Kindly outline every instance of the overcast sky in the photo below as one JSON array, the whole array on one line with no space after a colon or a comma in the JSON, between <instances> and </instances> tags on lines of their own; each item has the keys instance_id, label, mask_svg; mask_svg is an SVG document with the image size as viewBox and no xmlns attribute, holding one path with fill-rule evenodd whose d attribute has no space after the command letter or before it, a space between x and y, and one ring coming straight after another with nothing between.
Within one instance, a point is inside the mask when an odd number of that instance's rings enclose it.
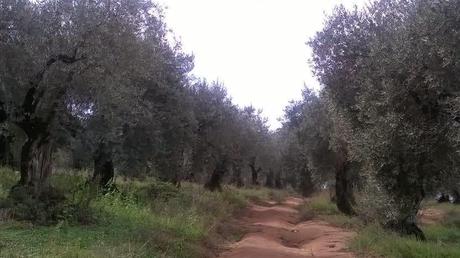
<instances>
[{"instance_id":1,"label":"overcast sky","mask_svg":"<svg viewBox=\"0 0 460 258\"><path fill-rule=\"evenodd\" d=\"M312 73L308 62L311 51L305 43L316 31L320 30L324 22L325 13L330 13L335 5L342 3L349 8L355 4L362 5L366 0L160 0L161 4L166 7L165 14L167 24L182 42L185 50L195 55L195 67L193 74L205 78L209 81L218 80L224 83L234 102L241 106L252 105L257 108L263 109L264 116L268 117L271 126L274 130L280 125L277 119L283 115L283 110L290 100L300 98L301 90L305 84L313 88L319 88L318 84Z\"/></svg>"}]
</instances>

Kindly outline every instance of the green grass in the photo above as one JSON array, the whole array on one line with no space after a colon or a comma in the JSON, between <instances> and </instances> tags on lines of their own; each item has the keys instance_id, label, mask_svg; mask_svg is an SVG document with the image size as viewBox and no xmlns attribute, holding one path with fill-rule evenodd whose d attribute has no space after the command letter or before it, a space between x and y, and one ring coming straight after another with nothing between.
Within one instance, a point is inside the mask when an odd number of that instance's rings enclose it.
<instances>
[{"instance_id":1,"label":"green grass","mask_svg":"<svg viewBox=\"0 0 460 258\"><path fill-rule=\"evenodd\" d=\"M404 237L397 234L385 231L379 225L373 225L367 226L361 231L351 245L352 249L366 257L369 253L385 257L408 258L423 258L460 257L460 206L449 204L437 204L433 202L429 202L423 206L438 209L444 212L445 216L442 220L435 224L429 225L422 225L421 227L425 234L427 241L418 241L410 237Z\"/></svg>"},{"instance_id":2,"label":"green grass","mask_svg":"<svg viewBox=\"0 0 460 258\"><path fill-rule=\"evenodd\" d=\"M19 173L12 170L8 168L4 168L0 167L0 199L2 199L6 198L11 187L12 186L18 181L19 177Z\"/></svg>"},{"instance_id":3,"label":"green grass","mask_svg":"<svg viewBox=\"0 0 460 258\"><path fill-rule=\"evenodd\" d=\"M350 248L362 257L371 257L369 256L382 257L409 258L438 258L460 257L460 240L459 235L460 231L458 228L453 229L440 225L424 227L423 229L428 240L424 242L418 241L413 238L400 236L400 235L383 230L379 225L369 225L359 231L358 236L352 242Z\"/></svg>"},{"instance_id":4,"label":"green grass","mask_svg":"<svg viewBox=\"0 0 460 258\"><path fill-rule=\"evenodd\" d=\"M309 220L313 218L318 218L322 220L326 221L335 226L352 229L356 229L362 226L362 222L358 218L354 217L347 216L341 213L337 208L336 204L330 201L329 193L322 192L318 193L312 197L303 205L299 209L302 220Z\"/></svg>"},{"instance_id":5,"label":"green grass","mask_svg":"<svg viewBox=\"0 0 460 258\"><path fill-rule=\"evenodd\" d=\"M328 194L324 193L320 193L311 198L307 204L309 208L313 211L315 215L339 215L340 213L338 210L336 205L330 201Z\"/></svg>"},{"instance_id":6,"label":"green grass","mask_svg":"<svg viewBox=\"0 0 460 258\"><path fill-rule=\"evenodd\" d=\"M234 211L244 207L249 199L268 199L273 195L272 191L265 189L238 189L226 186L223 192L212 193L204 190L201 186L185 183L179 190L168 184L149 179L141 181L116 182L121 192L96 197L91 203L89 208L95 221L86 225L79 225L70 220L64 219L54 226L35 226L28 222L8 221L0 221L0 257L203 257L209 251L203 247L204 243L215 237L217 229L222 221L230 217ZM77 189L85 177L60 174L53 177L53 185L60 186L62 191L67 192L68 202L77 202L83 193ZM0 197L6 197L10 187L17 181L17 174L7 169L0 169Z\"/></svg>"}]
</instances>

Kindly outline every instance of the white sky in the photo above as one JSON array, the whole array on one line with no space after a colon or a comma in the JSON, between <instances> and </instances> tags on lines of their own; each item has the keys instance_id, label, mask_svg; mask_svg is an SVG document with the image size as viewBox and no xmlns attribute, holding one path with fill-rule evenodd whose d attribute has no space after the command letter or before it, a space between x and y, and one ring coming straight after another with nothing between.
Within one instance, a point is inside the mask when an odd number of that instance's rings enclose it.
<instances>
[{"instance_id":1,"label":"white sky","mask_svg":"<svg viewBox=\"0 0 460 258\"><path fill-rule=\"evenodd\" d=\"M193 72L196 76L203 77L209 81L216 80L223 82L235 103L241 106L252 105L256 108L263 109L264 116L268 117L272 129L278 128L280 124L277 119L283 115L283 110L290 100L300 98L301 90L305 84L312 88L318 88L318 83L313 76L308 62L311 52L305 42L322 28L326 13L330 13L335 5L342 3L349 8L355 4L362 5L366 0L178 0L160 0L161 5L166 6L165 14L167 24L182 42L185 50L195 55L195 68Z\"/></svg>"}]
</instances>

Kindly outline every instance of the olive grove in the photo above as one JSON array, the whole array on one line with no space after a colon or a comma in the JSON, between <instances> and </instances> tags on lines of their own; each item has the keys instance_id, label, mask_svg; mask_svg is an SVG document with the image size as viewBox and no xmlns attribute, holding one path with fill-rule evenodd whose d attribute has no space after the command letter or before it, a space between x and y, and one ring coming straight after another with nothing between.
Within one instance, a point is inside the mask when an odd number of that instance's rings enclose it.
<instances>
[{"instance_id":1,"label":"olive grove","mask_svg":"<svg viewBox=\"0 0 460 258\"><path fill-rule=\"evenodd\" d=\"M0 0L0 164L13 167L21 176L8 195L13 207L27 203L36 215L58 208L63 195L50 180L52 173L72 173L83 170L91 171L86 183L105 193L116 190L116 178L143 180L149 177L180 187L183 181L196 183L211 191L222 191L225 185L282 188L291 188L305 196L328 187L338 209L345 214L379 222L390 230L424 239L424 233L418 228L416 216L422 201L439 189L459 190L460 65L460 1L374 0L361 9L339 6L328 16L322 29L307 43L312 50L311 65L322 89L316 91L304 88L300 100L291 102L286 106L281 128L272 131L262 112L251 106L243 107L235 105L223 84L193 76L194 56L184 51L165 22L162 8L152 1L106 0Z\"/></svg>"}]
</instances>

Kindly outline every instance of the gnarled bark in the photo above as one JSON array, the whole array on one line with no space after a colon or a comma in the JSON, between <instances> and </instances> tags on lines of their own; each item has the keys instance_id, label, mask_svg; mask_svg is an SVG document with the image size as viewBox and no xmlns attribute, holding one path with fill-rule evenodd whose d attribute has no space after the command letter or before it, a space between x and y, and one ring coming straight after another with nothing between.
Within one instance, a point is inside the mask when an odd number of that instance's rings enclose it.
<instances>
[{"instance_id":1,"label":"gnarled bark","mask_svg":"<svg viewBox=\"0 0 460 258\"><path fill-rule=\"evenodd\" d=\"M20 179L17 186L27 187L33 196L37 196L49 189L49 178L52 172L52 143L47 134L35 134L29 136L28 140L24 144L21 151L20 172Z\"/></svg>"},{"instance_id":2,"label":"gnarled bark","mask_svg":"<svg viewBox=\"0 0 460 258\"><path fill-rule=\"evenodd\" d=\"M27 136L27 140L24 144L21 151L20 170L21 176L19 181L15 188L22 187L26 187L28 193L33 197L37 197L51 188L48 180L52 170L52 155L53 147L51 133L51 129L56 116L57 106L62 103L59 101L66 91L65 85L58 89L53 90L45 101L43 98L50 87L42 86L42 82L46 72L50 69L52 65L59 61L69 65L83 59L76 58L77 50L76 47L72 56L61 54L52 57L48 60L43 68L29 81L30 87L26 93L20 110L13 121L16 125L22 129ZM69 72L63 85L72 81L74 73ZM46 103L45 107L38 108L40 103ZM0 107L1 114L4 107Z\"/></svg>"},{"instance_id":3,"label":"gnarled bark","mask_svg":"<svg viewBox=\"0 0 460 258\"><path fill-rule=\"evenodd\" d=\"M16 219L33 221L34 223L48 225L57 221L63 213L63 206L60 204L65 200L65 196L50 185L49 178L52 171L52 156L53 146L52 142L47 134L29 134L29 137L22 148L21 154L20 173L20 179L16 185L10 190L9 198L13 201L14 207L22 207L13 215Z\"/></svg>"}]
</instances>

